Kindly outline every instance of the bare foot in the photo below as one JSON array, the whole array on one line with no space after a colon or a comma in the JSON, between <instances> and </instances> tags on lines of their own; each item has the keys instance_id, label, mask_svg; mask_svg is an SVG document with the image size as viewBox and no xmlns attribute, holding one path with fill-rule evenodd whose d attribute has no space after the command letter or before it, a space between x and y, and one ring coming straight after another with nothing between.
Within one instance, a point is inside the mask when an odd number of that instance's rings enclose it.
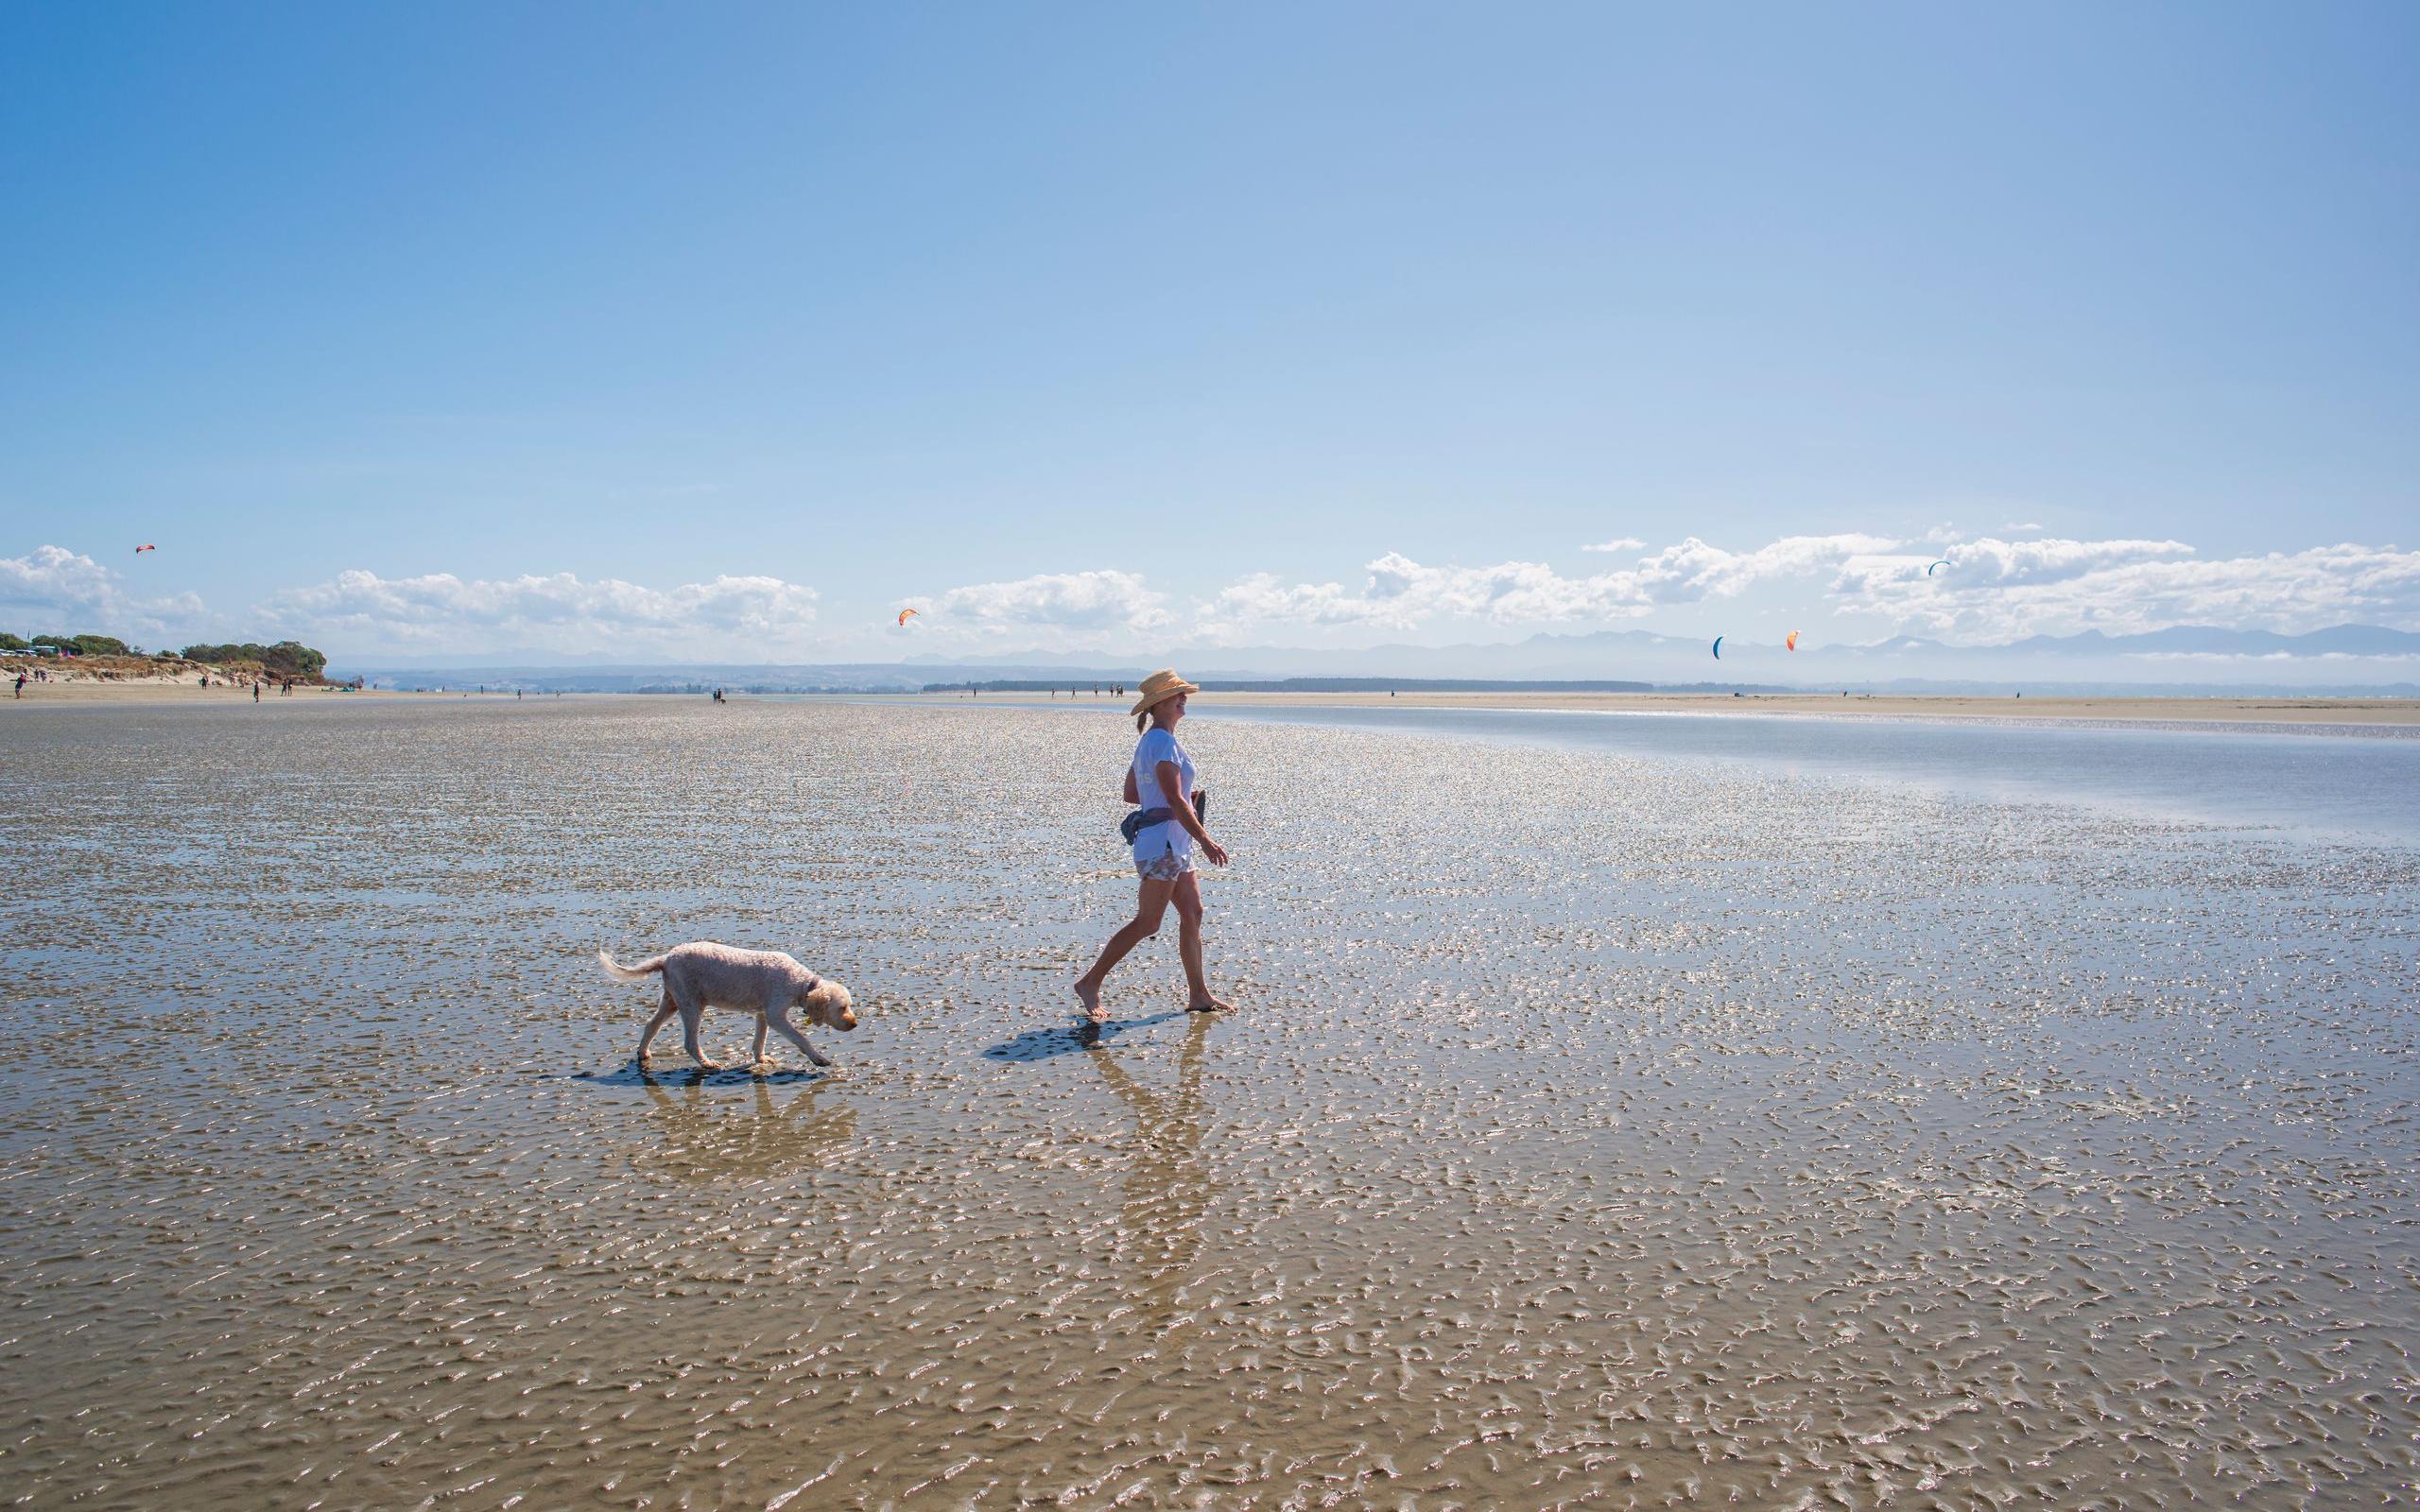
<instances>
[{"instance_id":1,"label":"bare foot","mask_svg":"<svg viewBox=\"0 0 2420 1512\"><path fill-rule=\"evenodd\" d=\"M1108 1012L1101 1005L1099 999L1100 989L1098 985L1089 987L1080 978L1073 986L1073 990L1084 1009L1086 1018L1093 1023L1107 1022L1109 1016Z\"/></svg>"},{"instance_id":2,"label":"bare foot","mask_svg":"<svg viewBox=\"0 0 2420 1512\"><path fill-rule=\"evenodd\" d=\"M1188 1003L1187 1012L1208 1012L1232 1011L1235 1006L1232 1003L1219 999L1213 995L1205 995Z\"/></svg>"}]
</instances>

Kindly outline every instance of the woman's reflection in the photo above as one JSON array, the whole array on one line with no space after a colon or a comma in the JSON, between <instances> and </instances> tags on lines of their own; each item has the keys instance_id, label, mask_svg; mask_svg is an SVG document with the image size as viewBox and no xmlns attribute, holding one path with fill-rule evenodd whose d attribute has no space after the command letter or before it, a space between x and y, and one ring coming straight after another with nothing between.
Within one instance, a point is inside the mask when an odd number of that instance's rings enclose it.
<instances>
[{"instance_id":1,"label":"woman's reflection","mask_svg":"<svg viewBox=\"0 0 2420 1512\"><path fill-rule=\"evenodd\" d=\"M1189 1276L1201 1241L1204 1216L1217 1186L1201 1153L1206 1126L1206 1106L1202 1089L1209 1014L1191 1014L1173 1090L1154 1090L1134 1079L1105 1048L1095 1047L1088 1056L1135 1119L1134 1151L1124 1185L1119 1237L1141 1276L1135 1301L1156 1323L1165 1324L1177 1313L1176 1297Z\"/></svg>"}]
</instances>

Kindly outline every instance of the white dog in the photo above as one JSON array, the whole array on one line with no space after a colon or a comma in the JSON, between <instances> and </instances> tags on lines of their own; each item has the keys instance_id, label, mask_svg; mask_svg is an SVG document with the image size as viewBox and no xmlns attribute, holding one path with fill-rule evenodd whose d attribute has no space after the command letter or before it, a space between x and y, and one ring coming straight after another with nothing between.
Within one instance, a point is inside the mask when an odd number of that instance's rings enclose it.
<instances>
[{"instance_id":1,"label":"white dog","mask_svg":"<svg viewBox=\"0 0 2420 1512\"><path fill-rule=\"evenodd\" d=\"M626 969L601 950L597 956L609 974L622 981L638 982L660 971L664 979L664 1002L642 1034L635 1063L646 1068L652 1039L677 1013L683 1021L684 1048L704 1071L723 1069L704 1057L698 1036L704 1007L712 1005L757 1014L752 1061L764 1063L769 1029L778 1029L820 1067L833 1063L814 1048L787 1016L792 1005L804 1007L814 1022L847 1033L857 1026L847 987L816 974L784 953L742 950L714 942L691 942Z\"/></svg>"}]
</instances>

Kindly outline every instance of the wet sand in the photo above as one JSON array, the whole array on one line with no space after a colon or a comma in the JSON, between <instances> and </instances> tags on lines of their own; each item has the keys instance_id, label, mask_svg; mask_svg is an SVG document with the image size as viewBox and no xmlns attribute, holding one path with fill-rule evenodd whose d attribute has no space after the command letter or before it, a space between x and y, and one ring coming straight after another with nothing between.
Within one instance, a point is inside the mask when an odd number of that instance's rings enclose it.
<instances>
[{"instance_id":1,"label":"wet sand","mask_svg":"<svg viewBox=\"0 0 2420 1512\"><path fill-rule=\"evenodd\" d=\"M0 1064L0 1419L11 1498L76 1506L1369 1506L2369 1505L2408 1495L2420 1468L2411 1345L2420 1312L2417 854L1574 751L1231 721L1186 730L1236 868L1208 882L1212 971L1242 1012L1184 1016L1171 928L1111 980L1117 1022L1091 1044L1073 1028L1064 986L1132 902L1114 823L1127 727L1006 708L668 699L354 702L306 717L104 703L0 724L20 816L0 831L11 1058ZM856 988L863 1030L814 1036L838 1067L699 1077L663 1042L651 1078L626 1064L651 998L594 965L703 936L786 949ZM744 1044L747 1021L720 1015L708 1044Z\"/></svg>"}]
</instances>

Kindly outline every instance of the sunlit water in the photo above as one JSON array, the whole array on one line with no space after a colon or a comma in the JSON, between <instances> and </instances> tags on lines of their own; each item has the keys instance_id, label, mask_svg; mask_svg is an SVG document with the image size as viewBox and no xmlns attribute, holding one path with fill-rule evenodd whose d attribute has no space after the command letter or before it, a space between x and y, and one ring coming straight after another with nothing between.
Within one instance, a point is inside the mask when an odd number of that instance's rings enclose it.
<instances>
[{"instance_id":1,"label":"sunlit water","mask_svg":"<svg viewBox=\"0 0 2420 1512\"><path fill-rule=\"evenodd\" d=\"M1405 707L1219 705L1214 696L1202 699L1195 723L1226 719L1452 735L1475 741L1564 747L1646 757L1743 765L1771 775L1825 777L1994 799L2035 799L2237 828L2280 830L2312 837L2420 845L2420 730L2407 726L2304 726L1974 718L1966 719ZM1081 701L1040 706L1071 713L1114 713Z\"/></svg>"},{"instance_id":2,"label":"sunlit water","mask_svg":"<svg viewBox=\"0 0 2420 1512\"><path fill-rule=\"evenodd\" d=\"M1189 1018L1166 936L1112 979L1119 1022L1092 1045L1069 1029L1065 983L1132 902L1115 798L1132 727L1017 709L656 700L29 710L0 724L11 791L0 987L18 1053L0 1066L0 1490L50 1506L2364 1506L2411 1495L2420 1288L2415 850L2284 818L1895 781L1886 764L1676 759L1600 743L1232 719L1185 727L1236 867L1208 882L1212 971L1244 1010ZM815 1036L838 1069L695 1077L662 1041L651 1079L626 1064L652 996L594 965L699 936L784 948L856 987L863 1030ZM708 1043L743 1044L747 1021L722 1015Z\"/></svg>"}]
</instances>

